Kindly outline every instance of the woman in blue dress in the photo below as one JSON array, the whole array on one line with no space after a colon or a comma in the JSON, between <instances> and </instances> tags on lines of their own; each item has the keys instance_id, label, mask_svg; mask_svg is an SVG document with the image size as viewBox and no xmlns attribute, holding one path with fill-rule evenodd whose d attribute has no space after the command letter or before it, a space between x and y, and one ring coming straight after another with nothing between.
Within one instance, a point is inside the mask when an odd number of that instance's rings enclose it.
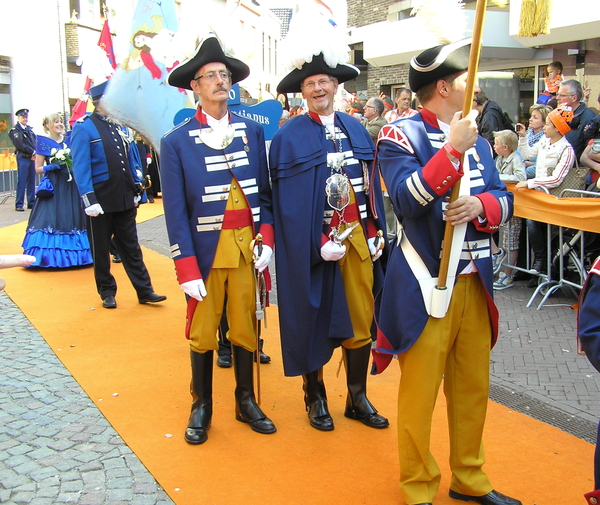
<instances>
[{"instance_id":1,"label":"woman in blue dress","mask_svg":"<svg viewBox=\"0 0 600 505\"><path fill-rule=\"evenodd\" d=\"M37 198L29 220L25 237L22 244L25 253L37 257L32 267L59 268L89 265L93 263L86 227L85 215L81 206L79 193L72 175L72 170L64 157L70 158L63 120L61 114L53 113L43 119L43 127L47 136L38 135L36 153L36 171L47 175L54 188L54 195L49 198ZM58 158L64 158L60 162Z\"/></svg>"}]
</instances>

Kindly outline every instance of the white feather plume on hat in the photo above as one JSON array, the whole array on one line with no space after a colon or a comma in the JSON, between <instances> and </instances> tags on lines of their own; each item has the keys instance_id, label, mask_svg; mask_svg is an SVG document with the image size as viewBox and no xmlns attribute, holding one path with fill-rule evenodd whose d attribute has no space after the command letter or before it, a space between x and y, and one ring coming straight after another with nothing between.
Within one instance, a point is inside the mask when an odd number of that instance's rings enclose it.
<instances>
[{"instance_id":1,"label":"white feather plume on hat","mask_svg":"<svg viewBox=\"0 0 600 505\"><path fill-rule=\"evenodd\" d=\"M184 0L181 5L179 29L175 35L175 40L181 60L193 57L199 45L209 36L215 36L218 40L225 53L231 56L236 56L235 49L241 47L238 35L231 27L231 21L230 14L225 7L212 1L207 2L196 0Z\"/></svg>"},{"instance_id":2,"label":"white feather plume on hat","mask_svg":"<svg viewBox=\"0 0 600 505\"><path fill-rule=\"evenodd\" d=\"M346 42L345 23L337 25L336 13L330 9L324 3L313 0L303 0L297 2L291 19L288 34L282 42L282 61L286 70L301 69L304 64L312 61L313 57L322 53L326 64L334 69L339 64L346 64L349 60L349 48Z\"/></svg>"},{"instance_id":3,"label":"white feather plume on hat","mask_svg":"<svg viewBox=\"0 0 600 505\"><path fill-rule=\"evenodd\" d=\"M411 14L422 23L424 31L432 35L436 40L438 44L449 44L463 39L467 30L467 20L464 8L465 3L461 0L421 0L418 4L414 6Z\"/></svg>"}]
</instances>

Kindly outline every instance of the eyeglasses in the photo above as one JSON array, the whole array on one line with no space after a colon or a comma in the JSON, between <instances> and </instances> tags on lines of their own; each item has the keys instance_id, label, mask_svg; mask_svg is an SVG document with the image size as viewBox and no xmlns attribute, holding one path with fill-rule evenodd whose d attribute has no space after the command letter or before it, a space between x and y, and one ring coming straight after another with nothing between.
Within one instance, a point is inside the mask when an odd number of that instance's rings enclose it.
<instances>
[{"instance_id":1,"label":"eyeglasses","mask_svg":"<svg viewBox=\"0 0 600 505\"><path fill-rule=\"evenodd\" d=\"M193 79L193 80L197 81L202 78L204 78L209 82L213 82L218 77L223 81L228 81L231 77L231 72L227 70L221 70L219 71L214 71L206 72L205 74Z\"/></svg>"},{"instance_id":2,"label":"eyeglasses","mask_svg":"<svg viewBox=\"0 0 600 505\"><path fill-rule=\"evenodd\" d=\"M373 106L365 105L364 108L368 108L375 109L375 107Z\"/></svg>"},{"instance_id":3,"label":"eyeglasses","mask_svg":"<svg viewBox=\"0 0 600 505\"><path fill-rule=\"evenodd\" d=\"M315 88L317 84L318 84L320 88L326 87L330 82L331 84L332 80L323 78L324 79L320 79L317 81L308 81L303 84L303 87L307 89L307 90L311 90Z\"/></svg>"},{"instance_id":4,"label":"eyeglasses","mask_svg":"<svg viewBox=\"0 0 600 505\"><path fill-rule=\"evenodd\" d=\"M556 94L557 98L563 98L573 96L575 96L575 94Z\"/></svg>"}]
</instances>

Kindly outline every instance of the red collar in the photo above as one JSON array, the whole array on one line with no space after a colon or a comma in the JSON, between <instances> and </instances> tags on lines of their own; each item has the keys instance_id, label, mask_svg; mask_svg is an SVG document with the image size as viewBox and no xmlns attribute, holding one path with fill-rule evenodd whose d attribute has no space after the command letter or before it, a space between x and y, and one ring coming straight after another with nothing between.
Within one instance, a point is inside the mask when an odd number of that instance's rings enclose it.
<instances>
[{"instance_id":1,"label":"red collar","mask_svg":"<svg viewBox=\"0 0 600 505\"><path fill-rule=\"evenodd\" d=\"M439 130L440 129L437 117L435 114L427 109L423 108L421 112L422 117L425 122Z\"/></svg>"},{"instance_id":2,"label":"red collar","mask_svg":"<svg viewBox=\"0 0 600 505\"><path fill-rule=\"evenodd\" d=\"M207 118L205 113L203 112L201 107L198 107L197 111L196 112L195 117L199 122L200 124L204 126L208 126L208 123ZM231 121L231 114L228 109L228 119L230 123Z\"/></svg>"},{"instance_id":3,"label":"red collar","mask_svg":"<svg viewBox=\"0 0 600 505\"><path fill-rule=\"evenodd\" d=\"M316 122L320 124L322 124L322 122L319 115L317 113L310 111L308 111L308 115Z\"/></svg>"}]
</instances>

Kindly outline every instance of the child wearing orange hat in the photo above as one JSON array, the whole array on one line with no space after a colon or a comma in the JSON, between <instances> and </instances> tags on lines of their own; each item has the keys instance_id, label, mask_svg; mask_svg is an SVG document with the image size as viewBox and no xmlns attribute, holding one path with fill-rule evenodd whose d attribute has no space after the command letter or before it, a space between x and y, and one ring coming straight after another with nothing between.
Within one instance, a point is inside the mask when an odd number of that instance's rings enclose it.
<instances>
[{"instance_id":1,"label":"child wearing orange hat","mask_svg":"<svg viewBox=\"0 0 600 505\"><path fill-rule=\"evenodd\" d=\"M575 161L575 151L564 135L571 130L569 124L573 118L573 112L569 107L554 109L548 114L544 128L545 137L537 143L530 147L526 138L524 130L519 131L519 148L524 158L537 157L535 178L517 183L516 188L527 188L534 189L543 185L547 189L559 187L562 183ZM534 261L531 270L540 273L546 272L547 227L546 223L531 220L527 220L527 225L530 242L534 255ZM538 280L534 277L529 287L534 287Z\"/></svg>"},{"instance_id":2,"label":"child wearing orange hat","mask_svg":"<svg viewBox=\"0 0 600 505\"><path fill-rule=\"evenodd\" d=\"M525 136L525 131L519 131L519 148L522 155L526 160L537 156L536 171L535 178L519 182L516 187L521 188L526 187L533 189L539 186L544 186L548 189L558 187L562 182L575 161L575 153L571 145L564 137L571 129L569 124L573 117L573 112L568 108L553 109L548 115L544 128L545 137L530 147Z\"/></svg>"}]
</instances>

